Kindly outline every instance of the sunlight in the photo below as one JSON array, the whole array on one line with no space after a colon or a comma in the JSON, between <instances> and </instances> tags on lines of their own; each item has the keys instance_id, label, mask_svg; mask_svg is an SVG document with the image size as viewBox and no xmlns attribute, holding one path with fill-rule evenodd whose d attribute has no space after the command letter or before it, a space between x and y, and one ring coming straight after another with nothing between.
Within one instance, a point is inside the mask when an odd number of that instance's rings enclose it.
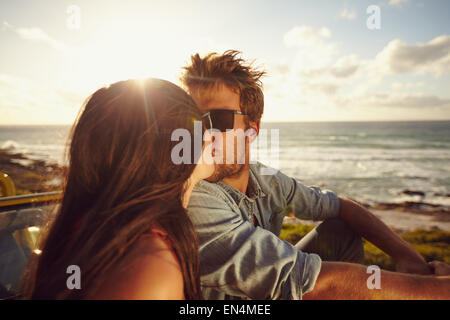
<instances>
[{"instance_id":1,"label":"sunlight","mask_svg":"<svg viewBox=\"0 0 450 320\"><path fill-rule=\"evenodd\" d=\"M176 82L179 69L183 63L187 53L180 52L177 48L179 44L175 42L171 43L167 38L165 33L153 26L151 21L127 21L129 22L106 27L102 27L93 32L89 40L82 48L74 49L67 58L65 69L61 73L62 82L70 89L87 94L100 87L117 81L135 78L141 78L154 77Z\"/></svg>"}]
</instances>

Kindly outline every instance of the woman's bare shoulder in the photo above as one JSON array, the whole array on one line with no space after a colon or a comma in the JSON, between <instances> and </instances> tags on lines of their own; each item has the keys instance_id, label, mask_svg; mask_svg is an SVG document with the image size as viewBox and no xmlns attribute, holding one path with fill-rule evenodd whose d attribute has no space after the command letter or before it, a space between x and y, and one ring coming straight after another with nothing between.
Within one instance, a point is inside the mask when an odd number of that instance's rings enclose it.
<instances>
[{"instance_id":1,"label":"woman's bare shoulder","mask_svg":"<svg viewBox=\"0 0 450 320\"><path fill-rule=\"evenodd\" d=\"M90 299L121 299L176 300L184 298L183 291L183 278L180 266L171 249L167 243L159 237L153 236L147 236L141 238L116 268L112 271L98 291Z\"/></svg>"}]
</instances>

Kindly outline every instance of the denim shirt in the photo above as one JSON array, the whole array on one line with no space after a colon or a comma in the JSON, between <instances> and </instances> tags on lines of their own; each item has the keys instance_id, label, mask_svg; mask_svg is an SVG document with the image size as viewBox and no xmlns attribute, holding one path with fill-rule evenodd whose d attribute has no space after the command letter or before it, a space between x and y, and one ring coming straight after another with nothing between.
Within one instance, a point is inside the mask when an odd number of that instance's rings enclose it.
<instances>
[{"instance_id":1,"label":"denim shirt","mask_svg":"<svg viewBox=\"0 0 450 320\"><path fill-rule=\"evenodd\" d=\"M205 299L301 299L302 295L312 290L321 268L321 260L318 255L301 252L294 246L278 237L281 231L283 219L290 211L297 217L306 220L321 220L339 216L339 198L334 192L313 186L308 187L278 171L272 175L261 175L261 169L268 168L260 163L250 164L249 196L222 182L214 183L202 181L197 184L192 193L188 207L189 215L197 232L199 240L200 269L202 292Z\"/></svg>"}]
</instances>

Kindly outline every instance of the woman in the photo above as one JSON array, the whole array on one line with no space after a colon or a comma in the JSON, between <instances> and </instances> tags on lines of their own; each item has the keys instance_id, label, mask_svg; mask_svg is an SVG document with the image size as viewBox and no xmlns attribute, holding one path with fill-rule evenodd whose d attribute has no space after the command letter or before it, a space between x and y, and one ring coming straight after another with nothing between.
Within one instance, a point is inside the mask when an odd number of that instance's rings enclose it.
<instances>
[{"instance_id":1,"label":"woman","mask_svg":"<svg viewBox=\"0 0 450 320\"><path fill-rule=\"evenodd\" d=\"M171 149L180 142L171 141L171 133L178 128L187 129L193 137L195 120L201 121L201 114L191 97L174 84L163 80L149 79L122 81L98 90L90 97L72 130L69 157L69 164L62 203L41 246L41 255L30 258L30 267L24 278L24 298L39 299L201 299L199 279L199 263L196 233L185 209L195 183L210 176L214 169L212 164L175 164L171 159ZM70 265L78 266L81 272L81 289L68 289L66 282L70 275L66 271ZM191 146L193 151L194 139L190 139ZM196 163L198 159L192 159L191 163Z\"/></svg>"}]
</instances>

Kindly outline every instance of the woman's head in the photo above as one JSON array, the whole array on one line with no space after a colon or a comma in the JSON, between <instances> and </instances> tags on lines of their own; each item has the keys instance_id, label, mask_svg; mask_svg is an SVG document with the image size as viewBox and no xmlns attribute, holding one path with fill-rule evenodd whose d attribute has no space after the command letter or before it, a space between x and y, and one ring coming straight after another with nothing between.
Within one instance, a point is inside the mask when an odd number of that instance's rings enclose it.
<instances>
[{"instance_id":1,"label":"woman's head","mask_svg":"<svg viewBox=\"0 0 450 320\"><path fill-rule=\"evenodd\" d=\"M120 199L131 195L141 189L160 184L170 186L187 180L196 166L188 164L176 164L171 161L171 150L178 143L171 141L171 133L178 128L187 129L193 136L194 130L194 121L199 121L201 115L194 102L181 88L167 81L155 79L133 80L117 82L94 93L88 101L74 128L70 149L70 178L80 186L79 190L98 196L109 185L117 192L121 191L115 186L120 185L127 189L127 195L108 194L108 198Z\"/></svg>"},{"instance_id":2,"label":"woman's head","mask_svg":"<svg viewBox=\"0 0 450 320\"><path fill-rule=\"evenodd\" d=\"M185 281L186 297L199 297L197 244L195 232L182 206L181 198L186 186L186 182L194 172L196 159L192 159L191 163L175 164L171 158L171 150L179 142L171 141L172 132L179 128L186 129L193 137L195 121L200 121L201 114L191 97L175 84L159 79L121 81L98 90L89 98L72 130L69 154L69 164L63 199L58 213L43 243L42 252L34 271L32 288L26 288L32 297L50 298L85 297L100 283L102 275L123 257L136 240L148 229L151 223L156 222L166 229L179 259ZM65 278L67 265L79 265L84 275L85 292L75 293L66 290L64 280L54 276L55 272ZM209 171L197 166L196 177ZM191 139L191 150L194 150L194 139Z\"/></svg>"}]
</instances>

